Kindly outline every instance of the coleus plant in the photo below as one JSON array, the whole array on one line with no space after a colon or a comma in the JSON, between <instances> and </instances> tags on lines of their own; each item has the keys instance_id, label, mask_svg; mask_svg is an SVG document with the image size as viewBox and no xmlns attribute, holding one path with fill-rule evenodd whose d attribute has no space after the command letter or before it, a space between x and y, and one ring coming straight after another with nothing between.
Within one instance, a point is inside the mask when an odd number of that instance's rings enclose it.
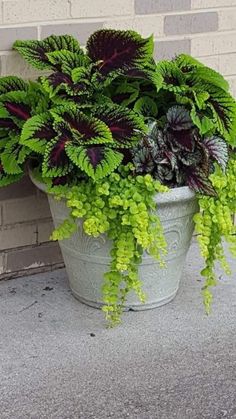
<instances>
[{"instance_id":1,"label":"coleus plant","mask_svg":"<svg viewBox=\"0 0 236 419\"><path fill-rule=\"evenodd\" d=\"M109 95L108 87L112 80L132 72L141 72L154 65L152 60L153 46L152 38L144 39L133 31L123 31L101 30L93 34L88 40L85 52L72 36L51 36L42 41L17 41L14 46L27 61L37 69L53 71L50 75L42 76L37 83L26 83L15 77L2 78L0 84L0 92L1 114L0 125L11 137L2 156L4 170L12 176L22 172L22 168L17 165L24 163L23 152L26 156L31 152L38 154L42 167L42 173L44 177L54 178L56 182L65 181L76 168L95 179L103 177L115 170L124 158L124 150L133 146L141 137L146 129L142 116L113 102ZM15 167L9 170L10 159L5 158L13 142L18 148L14 151L15 159ZM43 95L42 104L39 98L39 92ZM21 149L21 157L17 156Z\"/></svg>"},{"instance_id":2,"label":"coleus plant","mask_svg":"<svg viewBox=\"0 0 236 419\"><path fill-rule=\"evenodd\" d=\"M25 82L19 78L14 76L0 78L0 186L4 186L20 179L24 174L24 162L32 153L31 149L19 143L23 127L26 121L33 116L45 111L48 107L49 101L49 97L43 90L40 84L32 82Z\"/></svg>"},{"instance_id":3,"label":"coleus plant","mask_svg":"<svg viewBox=\"0 0 236 419\"><path fill-rule=\"evenodd\" d=\"M67 35L51 36L41 41L16 41L14 47L33 67L46 72L37 82L26 82L16 77L4 77L0 79L0 185L6 185L17 180L23 175L26 162L33 159L36 163L41 177L47 184L51 185L50 192L66 200L71 211L70 218L54 231L53 239L68 238L75 230L75 218L83 218L84 232L95 237L106 232L113 241L111 269L105 276L104 295L106 317L115 323L118 319L128 290L133 289L142 300L143 295L138 277L138 267L142 254L146 250L159 261L166 251L166 245L160 221L154 213L155 207L153 196L158 192L167 191L165 186L174 187L187 185L196 191L201 210L195 219L200 239L200 245L206 264L203 274L207 279L204 293L207 309L210 301L208 287L215 284L214 262L219 259L224 267L222 236L236 249L236 244L231 237L236 233L231 217L236 211L235 187L236 165L234 148L236 144L236 104L229 92L228 84L221 75L189 56L181 55L170 61L162 61L156 64L153 58L153 37L145 39L134 31L100 30L91 35L84 49L75 38Z\"/></svg>"}]
</instances>

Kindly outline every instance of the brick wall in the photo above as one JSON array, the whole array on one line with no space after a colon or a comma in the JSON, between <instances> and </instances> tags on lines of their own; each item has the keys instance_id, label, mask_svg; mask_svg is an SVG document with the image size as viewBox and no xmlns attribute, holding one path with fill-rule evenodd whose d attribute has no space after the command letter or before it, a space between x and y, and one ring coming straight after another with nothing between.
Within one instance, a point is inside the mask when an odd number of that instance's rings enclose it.
<instances>
[{"instance_id":1,"label":"brick wall","mask_svg":"<svg viewBox=\"0 0 236 419\"><path fill-rule=\"evenodd\" d=\"M233 92L236 96L236 0L0 0L0 75L14 74L30 78L36 77L37 72L29 68L16 53L11 52L11 46L15 39L41 39L51 34L61 34L68 33L78 38L83 45L90 33L100 28L134 29L146 36L153 32L155 39L155 54L158 59L169 58L181 52L190 53L212 67L224 74L229 80ZM48 205L46 197L32 186L26 177L21 183L0 190L0 278L21 273L28 269L29 271L47 269L62 264L61 256L57 244L49 243L48 240L52 227Z\"/></svg>"}]
</instances>

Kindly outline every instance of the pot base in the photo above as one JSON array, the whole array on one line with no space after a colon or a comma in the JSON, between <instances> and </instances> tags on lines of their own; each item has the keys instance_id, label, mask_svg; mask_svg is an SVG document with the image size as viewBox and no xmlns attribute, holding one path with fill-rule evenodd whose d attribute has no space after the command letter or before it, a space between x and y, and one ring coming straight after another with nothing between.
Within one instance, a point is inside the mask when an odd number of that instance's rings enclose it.
<instances>
[{"instance_id":1,"label":"pot base","mask_svg":"<svg viewBox=\"0 0 236 419\"><path fill-rule=\"evenodd\" d=\"M177 289L168 296L160 300L152 302L144 303L137 302L137 304L127 304L123 307L123 311L125 312L132 311L143 311L158 308L169 303L170 302L174 299L178 291L178 286ZM91 301L86 299L82 297L75 291L71 288L72 293L75 298L80 302L86 305L97 309L101 309L104 304L102 303Z\"/></svg>"}]
</instances>

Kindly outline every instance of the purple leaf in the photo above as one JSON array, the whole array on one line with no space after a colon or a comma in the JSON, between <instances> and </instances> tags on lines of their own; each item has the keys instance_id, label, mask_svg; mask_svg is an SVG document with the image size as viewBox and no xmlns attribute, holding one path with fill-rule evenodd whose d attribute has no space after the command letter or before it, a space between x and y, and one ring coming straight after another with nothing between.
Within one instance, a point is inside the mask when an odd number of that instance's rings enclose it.
<instances>
[{"instance_id":1,"label":"purple leaf","mask_svg":"<svg viewBox=\"0 0 236 419\"><path fill-rule=\"evenodd\" d=\"M100 30L91 35L87 43L87 47L88 55L97 66L101 74L106 76L106 75L115 70L127 70L146 62L151 58L153 50L153 43L152 38L144 39L139 35L132 31L125 31L105 29L106 30Z\"/></svg>"},{"instance_id":2,"label":"purple leaf","mask_svg":"<svg viewBox=\"0 0 236 419\"><path fill-rule=\"evenodd\" d=\"M16 124L9 118L0 118L0 128L6 128L6 129L18 131L18 128Z\"/></svg>"},{"instance_id":3,"label":"purple leaf","mask_svg":"<svg viewBox=\"0 0 236 419\"><path fill-rule=\"evenodd\" d=\"M190 114L184 107L180 106L173 106L168 110L167 115L168 126L173 130L176 131L188 130L192 128L193 127L193 123L191 119Z\"/></svg>"},{"instance_id":4,"label":"purple leaf","mask_svg":"<svg viewBox=\"0 0 236 419\"><path fill-rule=\"evenodd\" d=\"M171 133L169 133L168 138L170 142L174 142L177 146L184 149L184 150L193 151L194 143L193 139L192 130L184 130L180 131L174 131Z\"/></svg>"},{"instance_id":5,"label":"purple leaf","mask_svg":"<svg viewBox=\"0 0 236 419\"><path fill-rule=\"evenodd\" d=\"M210 157L217 161L217 163L221 166L224 171L225 171L229 156L228 153L228 148L226 143L222 138L215 136L214 136L210 138L206 138L203 140L203 144L208 153Z\"/></svg>"},{"instance_id":6,"label":"purple leaf","mask_svg":"<svg viewBox=\"0 0 236 419\"><path fill-rule=\"evenodd\" d=\"M89 147L86 151L88 159L90 163L93 167L95 169L100 164L104 157L104 147Z\"/></svg>"},{"instance_id":7,"label":"purple leaf","mask_svg":"<svg viewBox=\"0 0 236 419\"><path fill-rule=\"evenodd\" d=\"M19 103L5 102L4 105L9 114L25 121L31 117L30 108L29 106L21 103Z\"/></svg>"},{"instance_id":8,"label":"purple leaf","mask_svg":"<svg viewBox=\"0 0 236 419\"><path fill-rule=\"evenodd\" d=\"M87 116L77 111L72 111L70 112L66 112L61 114L61 116L71 129L71 134L75 140L80 144L87 143L95 144L104 143L112 143L112 138L111 133L107 126L100 120L92 116ZM57 132L61 130L61 125L64 125L60 123L56 125Z\"/></svg>"},{"instance_id":9,"label":"purple leaf","mask_svg":"<svg viewBox=\"0 0 236 419\"><path fill-rule=\"evenodd\" d=\"M185 168L186 180L189 187L195 191L203 194L212 196L216 196L216 193L206 173L199 168L187 167L189 168Z\"/></svg>"},{"instance_id":10,"label":"purple leaf","mask_svg":"<svg viewBox=\"0 0 236 419\"><path fill-rule=\"evenodd\" d=\"M65 151L65 147L66 145L70 140L66 135L62 134L57 137L57 138L55 142L51 145L50 150L48 156L48 163L51 168L54 167L66 166L68 163L68 159L67 155Z\"/></svg>"},{"instance_id":11,"label":"purple leaf","mask_svg":"<svg viewBox=\"0 0 236 419\"><path fill-rule=\"evenodd\" d=\"M60 72L56 72L54 73L53 73L49 76L47 78L49 84L54 88L58 87L59 85L63 83L65 84L72 85L72 81L71 77L64 73Z\"/></svg>"},{"instance_id":12,"label":"purple leaf","mask_svg":"<svg viewBox=\"0 0 236 419\"><path fill-rule=\"evenodd\" d=\"M129 142L135 140L140 139L141 133L144 134L146 127L141 118L137 116L134 112L126 108L123 108L119 106L113 105L114 106L99 107L95 112L95 116L102 121L108 126L114 140L122 146L123 145L129 144Z\"/></svg>"},{"instance_id":13,"label":"purple leaf","mask_svg":"<svg viewBox=\"0 0 236 419\"><path fill-rule=\"evenodd\" d=\"M68 176L64 175L66 176L58 176L52 180L54 181L52 182L53 186L66 185L68 182Z\"/></svg>"}]
</instances>

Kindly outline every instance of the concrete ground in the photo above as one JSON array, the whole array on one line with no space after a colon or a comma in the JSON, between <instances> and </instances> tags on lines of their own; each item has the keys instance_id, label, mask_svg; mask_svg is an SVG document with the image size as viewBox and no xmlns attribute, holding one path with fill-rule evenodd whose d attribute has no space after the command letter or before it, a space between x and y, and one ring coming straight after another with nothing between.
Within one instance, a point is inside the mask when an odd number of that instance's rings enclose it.
<instances>
[{"instance_id":1,"label":"concrete ground","mask_svg":"<svg viewBox=\"0 0 236 419\"><path fill-rule=\"evenodd\" d=\"M0 282L0 419L121 419L125 418L144 419L203 419L236 418L236 263L232 264L234 274L228 280L222 275L220 284L214 292L215 296L212 316L206 317L201 301L199 268L201 263L195 242L191 248L180 290L175 300L164 307L150 311L124 313L123 324L115 329L107 330L104 326L103 314L76 301L70 291L64 270L4 282Z\"/></svg>"}]
</instances>

